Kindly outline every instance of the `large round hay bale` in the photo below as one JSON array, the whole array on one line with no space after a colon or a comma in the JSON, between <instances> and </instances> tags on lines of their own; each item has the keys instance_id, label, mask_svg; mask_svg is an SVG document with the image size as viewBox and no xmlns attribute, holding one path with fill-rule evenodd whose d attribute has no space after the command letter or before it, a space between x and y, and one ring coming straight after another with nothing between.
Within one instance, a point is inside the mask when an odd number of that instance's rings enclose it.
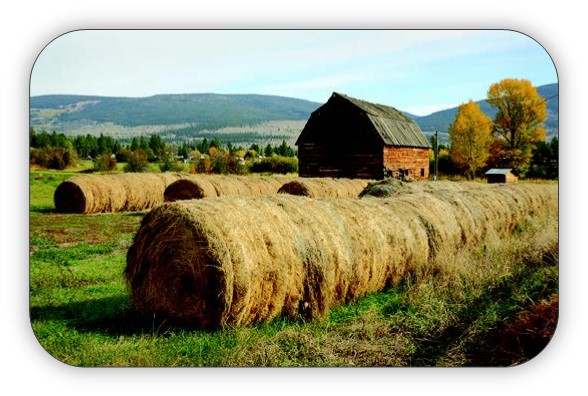
<instances>
[{"instance_id":1,"label":"large round hay bale","mask_svg":"<svg viewBox=\"0 0 588 396\"><path fill-rule=\"evenodd\" d=\"M301 315L310 319L324 316L333 307L396 284L413 268L425 265L442 252L451 252L492 235L500 235L514 229L513 221L534 210L557 210L557 187L547 185L535 186L514 185L506 191L481 190L459 191L442 191L439 195L428 193L407 194L387 199L366 199L338 198L314 199L283 194L264 197L223 197L207 200L180 201L159 206L145 217L128 252L125 273L136 309L146 314L152 314L202 327L217 327L265 322L279 315L295 318ZM525 195L541 195L542 199L528 200ZM520 200L505 199L505 193Z\"/></svg>"},{"instance_id":2,"label":"large round hay bale","mask_svg":"<svg viewBox=\"0 0 588 396\"><path fill-rule=\"evenodd\" d=\"M130 173L126 174L100 175L89 175L77 176L67 179L58 186L54 194L54 201L57 213L73 213L88 214L104 212L135 211L150 209L156 205L164 202L164 191L168 185L184 176L179 173Z\"/></svg>"},{"instance_id":3,"label":"large round hay bale","mask_svg":"<svg viewBox=\"0 0 588 396\"><path fill-rule=\"evenodd\" d=\"M370 181L363 179L329 178L300 178L286 183L279 188L278 193L309 197L313 198L330 197L357 197L363 191Z\"/></svg>"},{"instance_id":4,"label":"large round hay bale","mask_svg":"<svg viewBox=\"0 0 588 396\"><path fill-rule=\"evenodd\" d=\"M459 182L445 181L423 182L407 182L391 178L369 183L359 195L361 197L367 196L384 198L394 196L401 194L423 192L448 191L462 191L474 189L485 188L489 186L486 184L471 182Z\"/></svg>"},{"instance_id":5,"label":"large round hay bale","mask_svg":"<svg viewBox=\"0 0 588 396\"><path fill-rule=\"evenodd\" d=\"M198 199L209 197L214 197L228 195L248 195L255 196L276 194L278 190L286 181L291 179L281 176L245 176L223 175L192 175L175 182L169 185L164 192L164 198L166 202L171 202L179 200Z\"/></svg>"}]
</instances>

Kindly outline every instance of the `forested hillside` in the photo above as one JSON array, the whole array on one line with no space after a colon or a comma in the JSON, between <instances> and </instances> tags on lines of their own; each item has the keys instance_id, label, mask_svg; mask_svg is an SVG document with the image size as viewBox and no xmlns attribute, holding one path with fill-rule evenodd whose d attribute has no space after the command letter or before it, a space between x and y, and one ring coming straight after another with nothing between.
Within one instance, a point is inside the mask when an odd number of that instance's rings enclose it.
<instances>
[{"instance_id":1,"label":"forested hillside","mask_svg":"<svg viewBox=\"0 0 588 396\"><path fill-rule=\"evenodd\" d=\"M310 115L321 103L286 97L262 95L194 94L158 95L142 98L107 97L70 95L51 95L30 97L30 116L31 126L38 130L56 131L68 135L107 135L129 141L133 137L157 133L171 141L199 140L223 134L224 140L240 143L277 143L283 140L293 144ZM439 131L439 140L443 143L448 142L448 129L458 111L456 107L421 116L405 113L417 122L425 134L430 137L435 131ZM537 88L540 95L547 100L548 118L545 123L548 139L558 135L558 83L541 86ZM494 117L496 111L484 100L478 100L478 104L487 115Z\"/></svg>"}]
</instances>

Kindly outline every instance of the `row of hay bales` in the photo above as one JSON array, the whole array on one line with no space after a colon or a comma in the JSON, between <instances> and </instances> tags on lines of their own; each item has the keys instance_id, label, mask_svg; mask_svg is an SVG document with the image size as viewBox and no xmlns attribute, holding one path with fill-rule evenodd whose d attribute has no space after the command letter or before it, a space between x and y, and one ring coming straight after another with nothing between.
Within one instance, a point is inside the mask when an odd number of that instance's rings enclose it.
<instances>
[{"instance_id":1,"label":"row of hay bales","mask_svg":"<svg viewBox=\"0 0 588 396\"><path fill-rule=\"evenodd\" d=\"M133 304L139 311L202 327L219 327L267 322L279 315L295 318L301 315L310 319L323 317L331 308L393 285L403 278L413 265L427 262L445 249L450 251L476 243L491 235L499 235L511 231L521 219L538 211L557 211L557 186L520 184L487 188L447 188L432 192L416 191L387 198L324 198L314 199L283 194L262 197L228 196L205 200L180 201L159 206L146 215L128 252L125 273L131 292Z\"/></svg>"},{"instance_id":2,"label":"row of hay bales","mask_svg":"<svg viewBox=\"0 0 588 396\"><path fill-rule=\"evenodd\" d=\"M61 183L57 188L54 194L54 200L56 211L62 213L74 213L89 214L103 212L138 211L147 209L163 202L165 189L173 182L183 177L182 173L138 173L129 174L97 175L83 175L70 178Z\"/></svg>"},{"instance_id":3,"label":"row of hay bales","mask_svg":"<svg viewBox=\"0 0 588 396\"><path fill-rule=\"evenodd\" d=\"M369 180L337 178L292 178L277 176L267 177L245 176L228 176L192 175L176 181L167 187L164 194L165 202L171 202L179 200L197 199L229 195L260 196L273 195L277 193L306 196L315 198L322 197L358 197L368 184Z\"/></svg>"},{"instance_id":4,"label":"row of hay bales","mask_svg":"<svg viewBox=\"0 0 588 396\"><path fill-rule=\"evenodd\" d=\"M86 175L69 178L58 186L54 195L54 201L57 212L88 214L110 212L146 210L164 202L231 195L261 196L282 193L315 197L357 197L368 184L367 180L339 179L294 179L282 176L264 177L260 176L189 175L178 173L141 173L139 174Z\"/></svg>"}]
</instances>

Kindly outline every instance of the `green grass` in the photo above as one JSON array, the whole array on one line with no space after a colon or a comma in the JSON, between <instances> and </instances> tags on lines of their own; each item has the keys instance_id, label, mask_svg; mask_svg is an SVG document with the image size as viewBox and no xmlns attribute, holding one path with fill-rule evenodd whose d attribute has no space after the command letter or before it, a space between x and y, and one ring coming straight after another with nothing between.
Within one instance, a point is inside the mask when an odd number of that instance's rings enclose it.
<instances>
[{"instance_id":1,"label":"green grass","mask_svg":"<svg viewBox=\"0 0 588 396\"><path fill-rule=\"evenodd\" d=\"M541 301L550 301L558 295L557 220L539 217L527 219L509 239L492 241L468 251L448 253L433 264L439 271L415 271L395 288L369 295L358 301L332 310L327 318L313 322L293 321L282 318L254 326L208 331L171 325L164 318L139 316L130 306L128 290L123 278L127 250L143 216L144 212L83 215L53 213L52 195L59 182L75 173L31 171L30 178L30 317L35 335L47 352L64 363L75 366L450 366L507 365L526 360L534 356L510 356L517 351L504 351L503 328Z\"/></svg>"}]
</instances>

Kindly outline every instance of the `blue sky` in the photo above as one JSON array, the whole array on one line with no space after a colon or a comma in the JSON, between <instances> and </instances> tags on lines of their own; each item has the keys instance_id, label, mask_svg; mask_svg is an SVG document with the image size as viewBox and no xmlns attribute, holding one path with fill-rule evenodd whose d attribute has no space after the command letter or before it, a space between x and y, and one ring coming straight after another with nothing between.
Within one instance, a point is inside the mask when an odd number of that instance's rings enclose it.
<instances>
[{"instance_id":1,"label":"blue sky","mask_svg":"<svg viewBox=\"0 0 588 396\"><path fill-rule=\"evenodd\" d=\"M522 33L504 30L281 30L248 31L244 30L172 30L87 30L68 33L53 40L40 54L32 70L30 95L71 94L139 97L168 93L255 93L294 97L324 103L334 90L369 101L390 105L418 116L455 106L470 99L477 100L485 98L488 86L504 78L527 78L536 86L557 82L556 69L549 55L539 43Z\"/></svg>"}]
</instances>

